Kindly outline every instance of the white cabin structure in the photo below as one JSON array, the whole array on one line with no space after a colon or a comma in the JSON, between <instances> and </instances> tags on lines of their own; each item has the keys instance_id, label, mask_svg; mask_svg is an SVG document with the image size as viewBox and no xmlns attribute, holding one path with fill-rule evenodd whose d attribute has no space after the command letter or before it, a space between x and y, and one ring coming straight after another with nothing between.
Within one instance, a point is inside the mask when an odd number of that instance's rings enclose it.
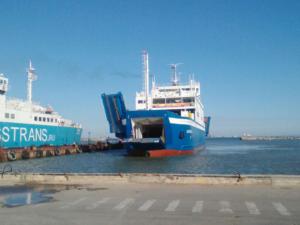
<instances>
[{"instance_id":1,"label":"white cabin structure","mask_svg":"<svg viewBox=\"0 0 300 225\"><path fill-rule=\"evenodd\" d=\"M32 82L36 80L35 70L30 61L29 66L27 72L28 76L27 87L27 100L23 100L14 98L7 98L6 94L8 90L8 78L5 77L4 74L0 74L0 122L4 122L28 124L38 125L59 126L68 127L81 128L81 125L73 122L71 120L65 119L56 112L49 106L48 107L44 107L39 104L32 101Z\"/></svg>"},{"instance_id":2,"label":"white cabin structure","mask_svg":"<svg viewBox=\"0 0 300 225\"><path fill-rule=\"evenodd\" d=\"M135 101L136 110L168 110L174 112L183 117L187 117L204 126L204 108L200 98L200 83L191 78L187 84L181 85L179 82L177 71L177 66L180 64L172 64L171 68L173 72L171 83L169 86L157 86L153 80L152 85L149 89L149 82L148 53L143 51L144 67L144 91L136 93L136 103ZM148 94L146 90L150 90Z\"/></svg>"}]
</instances>

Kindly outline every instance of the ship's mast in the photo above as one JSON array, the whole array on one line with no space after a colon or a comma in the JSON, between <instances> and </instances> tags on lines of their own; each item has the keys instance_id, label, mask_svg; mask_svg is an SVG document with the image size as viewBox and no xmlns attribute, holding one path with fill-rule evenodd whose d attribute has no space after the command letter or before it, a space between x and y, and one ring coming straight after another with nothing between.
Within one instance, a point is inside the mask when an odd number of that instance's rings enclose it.
<instances>
[{"instance_id":1,"label":"ship's mast","mask_svg":"<svg viewBox=\"0 0 300 225\"><path fill-rule=\"evenodd\" d=\"M148 53L145 51L144 50L142 55L143 59L143 67L144 81L144 85L145 99L146 109L149 109L149 64Z\"/></svg>"},{"instance_id":2,"label":"ship's mast","mask_svg":"<svg viewBox=\"0 0 300 225\"><path fill-rule=\"evenodd\" d=\"M28 77L27 86L27 101L30 103L32 103L32 82L36 80L37 78L36 73L35 75L35 70L32 65L31 60L29 62L29 68L27 70Z\"/></svg>"},{"instance_id":3,"label":"ship's mast","mask_svg":"<svg viewBox=\"0 0 300 225\"><path fill-rule=\"evenodd\" d=\"M177 86L179 84L179 80L177 72L177 66L181 65L183 63L178 63L174 64L170 64L171 68L173 72L172 79L171 81L173 86Z\"/></svg>"}]
</instances>

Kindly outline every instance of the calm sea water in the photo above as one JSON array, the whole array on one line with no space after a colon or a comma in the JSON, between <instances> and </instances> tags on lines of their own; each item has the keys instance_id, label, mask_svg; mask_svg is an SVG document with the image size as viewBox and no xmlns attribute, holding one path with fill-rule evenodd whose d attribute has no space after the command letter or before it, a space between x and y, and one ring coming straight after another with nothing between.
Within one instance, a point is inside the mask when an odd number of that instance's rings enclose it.
<instances>
[{"instance_id":1,"label":"calm sea water","mask_svg":"<svg viewBox=\"0 0 300 225\"><path fill-rule=\"evenodd\" d=\"M67 173L71 172L82 173L122 173L126 172L133 173L170 173L193 174L233 174L237 173L246 174L283 174L300 175L300 141L240 141L239 139L220 138L216 139L207 139L206 149L192 156L186 156L163 158L156 159L150 158L144 158L124 157L125 150L115 150L97 153L88 153L75 155L18 161L7 163L12 166L14 171L47 173L51 172L56 173ZM6 163L2 163L0 167L1 172L3 167Z\"/></svg>"}]
</instances>

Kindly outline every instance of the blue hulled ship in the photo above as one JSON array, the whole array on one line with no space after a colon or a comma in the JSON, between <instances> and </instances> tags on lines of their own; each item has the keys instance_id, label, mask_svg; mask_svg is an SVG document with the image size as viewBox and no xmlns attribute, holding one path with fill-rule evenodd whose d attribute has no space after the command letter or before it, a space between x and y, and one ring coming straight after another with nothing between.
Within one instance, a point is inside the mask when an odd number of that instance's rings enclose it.
<instances>
[{"instance_id":1,"label":"blue hulled ship","mask_svg":"<svg viewBox=\"0 0 300 225\"><path fill-rule=\"evenodd\" d=\"M0 75L0 149L21 148L36 146L36 147L48 145L53 146L58 146L75 144L79 145L82 131L81 125L75 123L70 120L65 119L56 112L50 106L44 107L32 101L32 82L36 80L35 70L30 62L27 72L28 76L27 87L27 100L13 99L14 98L8 99L6 95L8 88L8 78L1 74Z\"/></svg>"},{"instance_id":2,"label":"blue hulled ship","mask_svg":"<svg viewBox=\"0 0 300 225\"><path fill-rule=\"evenodd\" d=\"M177 69L178 64L171 64L172 74L172 81L170 85L166 86L157 86L153 78L151 89L149 86L149 70L148 53L143 51L144 85L144 91L140 92L136 94L136 110L127 110L121 93L107 95L102 93L102 99L105 110L106 116L110 126L110 131L123 141L127 150L128 155L137 156L159 157L181 155L191 154L198 150L203 149L205 144L205 138L208 134L209 129L210 117L204 117L203 106L200 99L200 83L195 81L194 79L190 79L188 83L184 85L179 84Z\"/></svg>"}]
</instances>

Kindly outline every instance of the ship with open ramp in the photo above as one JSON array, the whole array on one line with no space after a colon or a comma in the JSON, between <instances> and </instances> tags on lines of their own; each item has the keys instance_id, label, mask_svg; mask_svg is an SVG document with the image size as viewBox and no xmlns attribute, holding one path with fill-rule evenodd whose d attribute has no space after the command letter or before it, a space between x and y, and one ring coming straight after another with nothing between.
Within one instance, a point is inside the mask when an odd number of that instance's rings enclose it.
<instances>
[{"instance_id":1,"label":"ship with open ramp","mask_svg":"<svg viewBox=\"0 0 300 225\"><path fill-rule=\"evenodd\" d=\"M200 83L191 78L187 84L181 85L178 78L177 68L178 64L171 64L172 74L172 81L170 85L166 86L158 86L153 79L151 89L149 83L149 66L148 53L144 50L143 55L144 81L144 90L136 94L136 110L128 110L126 109L122 93L110 94L102 94L102 99L107 119L109 123L111 132L124 141L124 145L127 151L128 155L136 156L160 157L192 154L196 151L203 149L205 145L205 138L208 134L209 129L210 117L205 117L203 107L200 96Z\"/></svg>"}]
</instances>

